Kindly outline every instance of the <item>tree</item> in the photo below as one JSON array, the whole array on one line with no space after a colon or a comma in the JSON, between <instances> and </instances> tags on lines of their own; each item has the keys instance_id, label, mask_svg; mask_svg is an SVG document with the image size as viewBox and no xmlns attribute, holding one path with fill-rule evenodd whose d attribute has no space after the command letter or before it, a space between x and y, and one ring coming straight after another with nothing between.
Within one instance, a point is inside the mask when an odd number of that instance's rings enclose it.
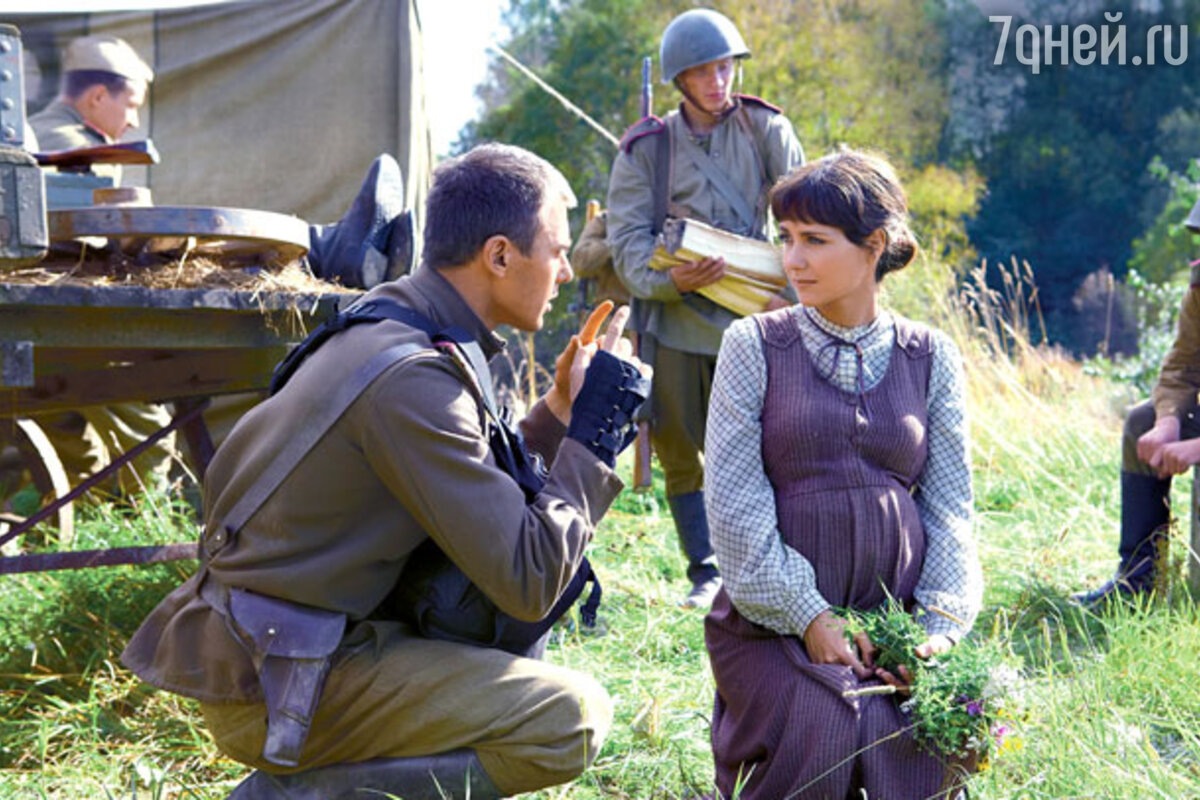
<instances>
[{"instance_id":1,"label":"tree","mask_svg":"<svg viewBox=\"0 0 1200 800\"><path fill-rule=\"evenodd\" d=\"M1134 239L1151 224L1167 200L1167 186L1152 176L1149 166L1160 153L1169 157L1178 169L1198 130L1198 71L1193 61L1173 66L1159 54L1156 65L1133 66L1132 57L1143 54L1150 29L1157 25L1189 24L1188 52L1197 51L1198 2L1166 0L1159 11L1128 10L1117 24L1094 4L1031 0L1024 15L1011 19L1010 42L1001 64L995 64L1000 29L972 4L953 4L948 16L949 38L959 43L951 50L951 119L944 142L949 157L975 159L989 189L970 234L981 255L1005 263L1014 255L1033 263L1051 336L1079 350L1091 346L1074 332L1077 320L1070 301L1086 275L1102 268L1123 276ZM1123 24L1129 50L1126 65L1093 63L1040 64L1038 72L1015 58L1011 36L1022 24L1066 26L1073 31L1090 24L1097 31Z\"/></svg>"}]
</instances>

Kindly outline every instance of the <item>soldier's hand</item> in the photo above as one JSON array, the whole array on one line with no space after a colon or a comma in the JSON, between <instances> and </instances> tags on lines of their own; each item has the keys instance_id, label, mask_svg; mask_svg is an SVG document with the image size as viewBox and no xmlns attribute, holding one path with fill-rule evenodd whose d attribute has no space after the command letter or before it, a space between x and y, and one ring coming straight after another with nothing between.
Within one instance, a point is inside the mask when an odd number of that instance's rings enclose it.
<instances>
[{"instance_id":1,"label":"soldier's hand","mask_svg":"<svg viewBox=\"0 0 1200 800\"><path fill-rule=\"evenodd\" d=\"M587 369L595 353L601 350L608 352L621 359L635 364L643 376L650 378L652 372L650 367L642 362L633 355L631 341L623 335L630 313L629 307L623 304L614 313L602 338L588 345L580 344L573 361L570 373L570 396L573 402L583 384Z\"/></svg>"},{"instance_id":2,"label":"soldier's hand","mask_svg":"<svg viewBox=\"0 0 1200 800\"><path fill-rule=\"evenodd\" d=\"M1163 477L1162 451L1166 446L1179 441L1180 433L1180 420L1172 415L1158 420L1152 428L1137 440L1137 455L1139 459L1157 471Z\"/></svg>"},{"instance_id":3,"label":"soldier's hand","mask_svg":"<svg viewBox=\"0 0 1200 800\"><path fill-rule=\"evenodd\" d=\"M1165 445L1158 451L1157 458L1160 464L1156 467L1160 478L1182 474L1200 461L1200 439L1188 439L1188 440L1173 442Z\"/></svg>"},{"instance_id":4,"label":"soldier's hand","mask_svg":"<svg viewBox=\"0 0 1200 800\"><path fill-rule=\"evenodd\" d=\"M568 344L555 360L555 367L554 380L550 390L545 397L545 401L552 412L564 425L569 424L572 398L571 385L571 376L572 366L580 347L580 339L578 335L573 335Z\"/></svg>"},{"instance_id":5,"label":"soldier's hand","mask_svg":"<svg viewBox=\"0 0 1200 800\"><path fill-rule=\"evenodd\" d=\"M568 344L556 359L553 385L545 400L553 413L565 424L569 424L571 403L574 396L571 386L571 372L573 363L581 345L589 345L593 343L605 319L611 311L614 304L609 300L604 300L591 312L582 327L579 334L572 336Z\"/></svg>"},{"instance_id":6,"label":"soldier's hand","mask_svg":"<svg viewBox=\"0 0 1200 800\"><path fill-rule=\"evenodd\" d=\"M669 270L669 274L677 290L681 293L692 292L715 283L724 277L726 264L722 257L709 257L676 266Z\"/></svg>"}]
</instances>

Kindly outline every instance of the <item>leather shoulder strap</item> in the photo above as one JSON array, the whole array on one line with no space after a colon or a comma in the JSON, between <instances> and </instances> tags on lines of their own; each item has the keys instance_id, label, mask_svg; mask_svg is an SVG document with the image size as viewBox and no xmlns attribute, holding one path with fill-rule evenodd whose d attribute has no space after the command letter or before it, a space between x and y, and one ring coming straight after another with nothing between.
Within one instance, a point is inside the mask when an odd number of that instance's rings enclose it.
<instances>
[{"instance_id":1,"label":"leather shoulder strap","mask_svg":"<svg viewBox=\"0 0 1200 800\"><path fill-rule=\"evenodd\" d=\"M667 216L670 191L670 180L673 163L672 159L673 149L670 133L665 131L664 135L657 136L653 181L653 222L651 232L656 235L661 232Z\"/></svg>"},{"instance_id":2,"label":"leather shoulder strap","mask_svg":"<svg viewBox=\"0 0 1200 800\"><path fill-rule=\"evenodd\" d=\"M278 452L273 460L227 514L222 526L231 541L249 519L293 471L303 458L332 427L354 401L380 374L397 361L428 349L415 341L399 344L378 353L357 369L348 380L337 386L326 404L321 407L316 417L298 428L296 435Z\"/></svg>"},{"instance_id":3,"label":"leather shoulder strap","mask_svg":"<svg viewBox=\"0 0 1200 800\"><path fill-rule=\"evenodd\" d=\"M331 336L357 324L379 321L385 319L392 319L423 331L432 339L439 332L436 326L429 318L410 308L389 300L377 298L370 301L357 303L323 322L289 352L285 358L275 367L270 384L269 394L274 395L285 385L306 358L328 340Z\"/></svg>"},{"instance_id":4,"label":"leather shoulder strap","mask_svg":"<svg viewBox=\"0 0 1200 800\"><path fill-rule=\"evenodd\" d=\"M330 429L369 385L391 365L402 359L430 349L427 345L416 342L406 342L388 348L374 355L358 368L350 378L336 387L329 398L276 456L225 517L222 526L230 540L294 470L303 458ZM280 391L306 358L335 334L353 325L393 320L421 330L435 340L448 339L456 342L466 352L470 353L473 346L486 371L486 363L478 346L466 333L453 327L439 333L432 320L417 311L390 300L378 298L371 301L356 304L323 323L289 353L276 369L271 386L271 394ZM479 379L488 381L485 401L494 404L490 390L490 374L484 373Z\"/></svg>"}]
</instances>

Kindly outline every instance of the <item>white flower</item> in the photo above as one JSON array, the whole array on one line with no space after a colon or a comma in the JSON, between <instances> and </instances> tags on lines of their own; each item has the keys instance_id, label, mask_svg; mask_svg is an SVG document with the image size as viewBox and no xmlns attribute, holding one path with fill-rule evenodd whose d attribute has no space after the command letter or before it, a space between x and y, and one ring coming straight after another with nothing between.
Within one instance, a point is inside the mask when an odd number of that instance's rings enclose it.
<instances>
[{"instance_id":1,"label":"white flower","mask_svg":"<svg viewBox=\"0 0 1200 800\"><path fill-rule=\"evenodd\" d=\"M1018 694L1018 688L1021 684L1021 677L1018 670L1007 664L1002 664L991 670L988 680L983 689L981 697L985 700L997 698L1006 699Z\"/></svg>"}]
</instances>

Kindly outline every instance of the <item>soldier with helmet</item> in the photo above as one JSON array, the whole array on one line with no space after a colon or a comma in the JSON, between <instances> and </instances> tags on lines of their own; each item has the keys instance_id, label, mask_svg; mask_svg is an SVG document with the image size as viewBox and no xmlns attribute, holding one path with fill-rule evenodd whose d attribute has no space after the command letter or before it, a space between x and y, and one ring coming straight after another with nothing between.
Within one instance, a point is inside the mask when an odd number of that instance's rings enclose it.
<instances>
[{"instance_id":1,"label":"soldier with helmet","mask_svg":"<svg viewBox=\"0 0 1200 800\"><path fill-rule=\"evenodd\" d=\"M1181 307L1175 341L1164 361L1150 399L1131 408L1124 423L1120 482L1121 510L1118 569L1112 578L1096 589L1076 595L1075 600L1092 607L1114 599L1149 595L1154 589L1166 556L1170 516L1169 495L1172 479L1200 462L1200 421L1196 417L1200 380L1200 259L1191 264L1190 284ZM1184 224L1192 231L1200 234L1200 202L1195 204Z\"/></svg>"},{"instance_id":2,"label":"soldier with helmet","mask_svg":"<svg viewBox=\"0 0 1200 800\"><path fill-rule=\"evenodd\" d=\"M776 107L760 99L733 92L740 61L751 54L736 26L727 17L708 9L693 9L677 16L663 32L660 56L663 83L673 83L683 96L679 107L661 119L651 115L628 130L612 169L608 197L608 238L617 274L635 299L634 326L640 334L643 358L653 363L656 374L652 397L651 440L664 471L667 496L693 586L683 605L707 608L721 583L710 542L704 503L702 455L709 393L722 333L737 316L696 293L724 276L725 264L722 258L706 258L659 272L648 266L664 215L696 219L736 234L762 239L768 236L766 193L777 179L804 162L803 150L787 117ZM780 295L770 307L779 307L790 302Z\"/></svg>"}]
</instances>

